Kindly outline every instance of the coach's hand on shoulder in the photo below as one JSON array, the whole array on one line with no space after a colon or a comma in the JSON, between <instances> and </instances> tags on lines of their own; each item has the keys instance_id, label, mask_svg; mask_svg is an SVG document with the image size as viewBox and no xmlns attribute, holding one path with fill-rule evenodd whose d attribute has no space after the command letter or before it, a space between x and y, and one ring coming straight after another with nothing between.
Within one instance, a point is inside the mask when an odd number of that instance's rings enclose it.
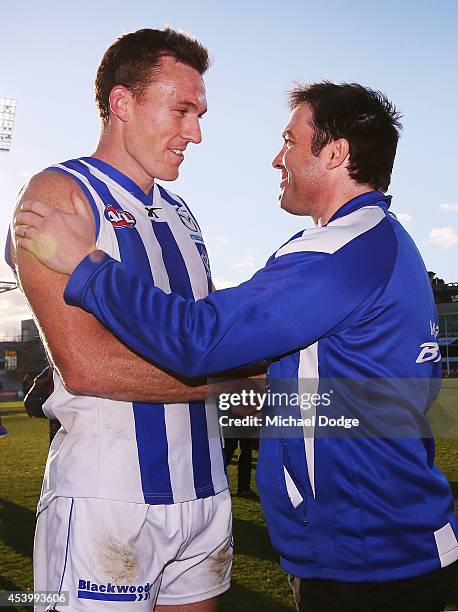
<instances>
[{"instance_id":1,"label":"coach's hand on shoulder","mask_svg":"<svg viewBox=\"0 0 458 612\"><path fill-rule=\"evenodd\" d=\"M14 232L16 247L23 249L31 253L47 267L57 272L70 275L81 260L87 255L96 249L95 226L93 215L77 192L72 192L71 196L74 212L66 212L46 203L34 200L27 200L22 203L21 208L14 218Z\"/></svg>"}]
</instances>

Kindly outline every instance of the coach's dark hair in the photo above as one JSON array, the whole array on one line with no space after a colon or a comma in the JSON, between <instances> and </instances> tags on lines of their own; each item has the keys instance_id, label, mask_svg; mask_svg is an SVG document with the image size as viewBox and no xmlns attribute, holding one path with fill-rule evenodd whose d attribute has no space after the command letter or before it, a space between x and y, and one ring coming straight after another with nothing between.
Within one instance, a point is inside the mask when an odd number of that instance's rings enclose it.
<instances>
[{"instance_id":1,"label":"coach's dark hair","mask_svg":"<svg viewBox=\"0 0 458 612\"><path fill-rule=\"evenodd\" d=\"M203 76L210 64L208 50L194 38L186 33L176 31L170 28L164 30L142 29L125 35L116 40L106 51L97 72L95 86L97 106L104 125L109 121L109 95L113 87L117 85L122 85L128 88L139 101L146 89L152 81L159 66L161 58L169 56L195 69Z\"/></svg>"},{"instance_id":2,"label":"coach's dark hair","mask_svg":"<svg viewBox=\"0 0 458 612\"><path fill-rule=\"evenodd\" d=\"M290 92L289 101L291 110L302 104L308 104L312 110L312 126L314 133L312 140L312 152L317 156L325 145L334 140L344 138L349 142L350 154L348 169L351 177L359 184L368 185L377 190L386 191L389 185L400 132L402 128L400 121L401 116L394 106L382 92L373 90L356 83L335 84L327 81L308 85L300 84Z\"/></svg>"}]
</instances>

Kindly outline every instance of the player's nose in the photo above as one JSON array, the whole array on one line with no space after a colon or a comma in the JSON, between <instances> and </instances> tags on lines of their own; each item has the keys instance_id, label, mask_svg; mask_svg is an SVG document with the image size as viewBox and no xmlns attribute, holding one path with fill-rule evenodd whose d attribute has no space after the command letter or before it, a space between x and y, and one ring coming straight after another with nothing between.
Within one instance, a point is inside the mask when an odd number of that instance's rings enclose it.
<instances>
[{"instance_id":1,"label":"player's nose","mask_svg":"<svg viewBox=\"0 0 458 612\"><path fill-rule=\"evenodd\" d=\"M199 144L202 140L202 135L200 123L199 118L195 117L190 120L187 126L185 135L186 139L195 144Z\"/></svg>"}]
</instances>

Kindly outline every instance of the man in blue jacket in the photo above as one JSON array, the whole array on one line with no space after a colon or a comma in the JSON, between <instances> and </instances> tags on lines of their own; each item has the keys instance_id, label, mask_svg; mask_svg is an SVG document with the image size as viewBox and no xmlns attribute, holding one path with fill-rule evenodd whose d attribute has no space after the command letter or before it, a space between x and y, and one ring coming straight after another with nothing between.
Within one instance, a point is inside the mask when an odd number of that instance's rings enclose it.
<instances>
[{"instance_id":1,"label":"man in blue jacket","mask_svg":"<svg viewBox=\"0 0 458 612\"><path fill-rule=\"evenodd\" d=\"M389 210L388 188L400 130L399 115L384 95L358 85L323 82L294 89L290 97L291 114L283 135L283 145L272 165L281 171L280 205L291 214L311 216L316 225L294 236L270 257L265 267L240 286L214 293L197 302L147 285L124 270L121 264L98 249L88 232L90 212L77 202L74 217L39 202L26 202L16 220L17 245L32 252L53 270L71 275L65 290L66 303L87 309L134 351L186 377L205 375L267 359L270 389L281 389L284 381L300 397L314 400L294 406L269 406L265 414L290 415L289 428L278 425L261 439L257 482L272 542L284 568L299 583L300 611L352 612L398 610L434 611L443 609L456 574L458 554L457 527L449 484L434 463L434 444L425 414L437 395L441 375L437 315L427 273L412 239ZM48 241L51 233L58 245L50 254Z\"/></svg>"}]
</instances>

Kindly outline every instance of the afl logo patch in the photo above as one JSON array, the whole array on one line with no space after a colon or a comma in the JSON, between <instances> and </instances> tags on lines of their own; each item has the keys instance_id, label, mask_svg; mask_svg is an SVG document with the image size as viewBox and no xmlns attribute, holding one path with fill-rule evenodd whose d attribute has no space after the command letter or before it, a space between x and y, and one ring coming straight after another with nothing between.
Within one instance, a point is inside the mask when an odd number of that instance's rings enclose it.
<instances>
[{"instance_id":1,"label":"afl logo patch","mask_svg":"<svg viewBox=\"0 0 458 612\"><path fill-rule=\"evenodd\" d=\"M104 214L105 218L112 224L114 228L130 228L135 226L136 222L135 218L130 212L122 210L118 210L112 205L108 205L105 209Z\"/></svg>"}]
</instances>

